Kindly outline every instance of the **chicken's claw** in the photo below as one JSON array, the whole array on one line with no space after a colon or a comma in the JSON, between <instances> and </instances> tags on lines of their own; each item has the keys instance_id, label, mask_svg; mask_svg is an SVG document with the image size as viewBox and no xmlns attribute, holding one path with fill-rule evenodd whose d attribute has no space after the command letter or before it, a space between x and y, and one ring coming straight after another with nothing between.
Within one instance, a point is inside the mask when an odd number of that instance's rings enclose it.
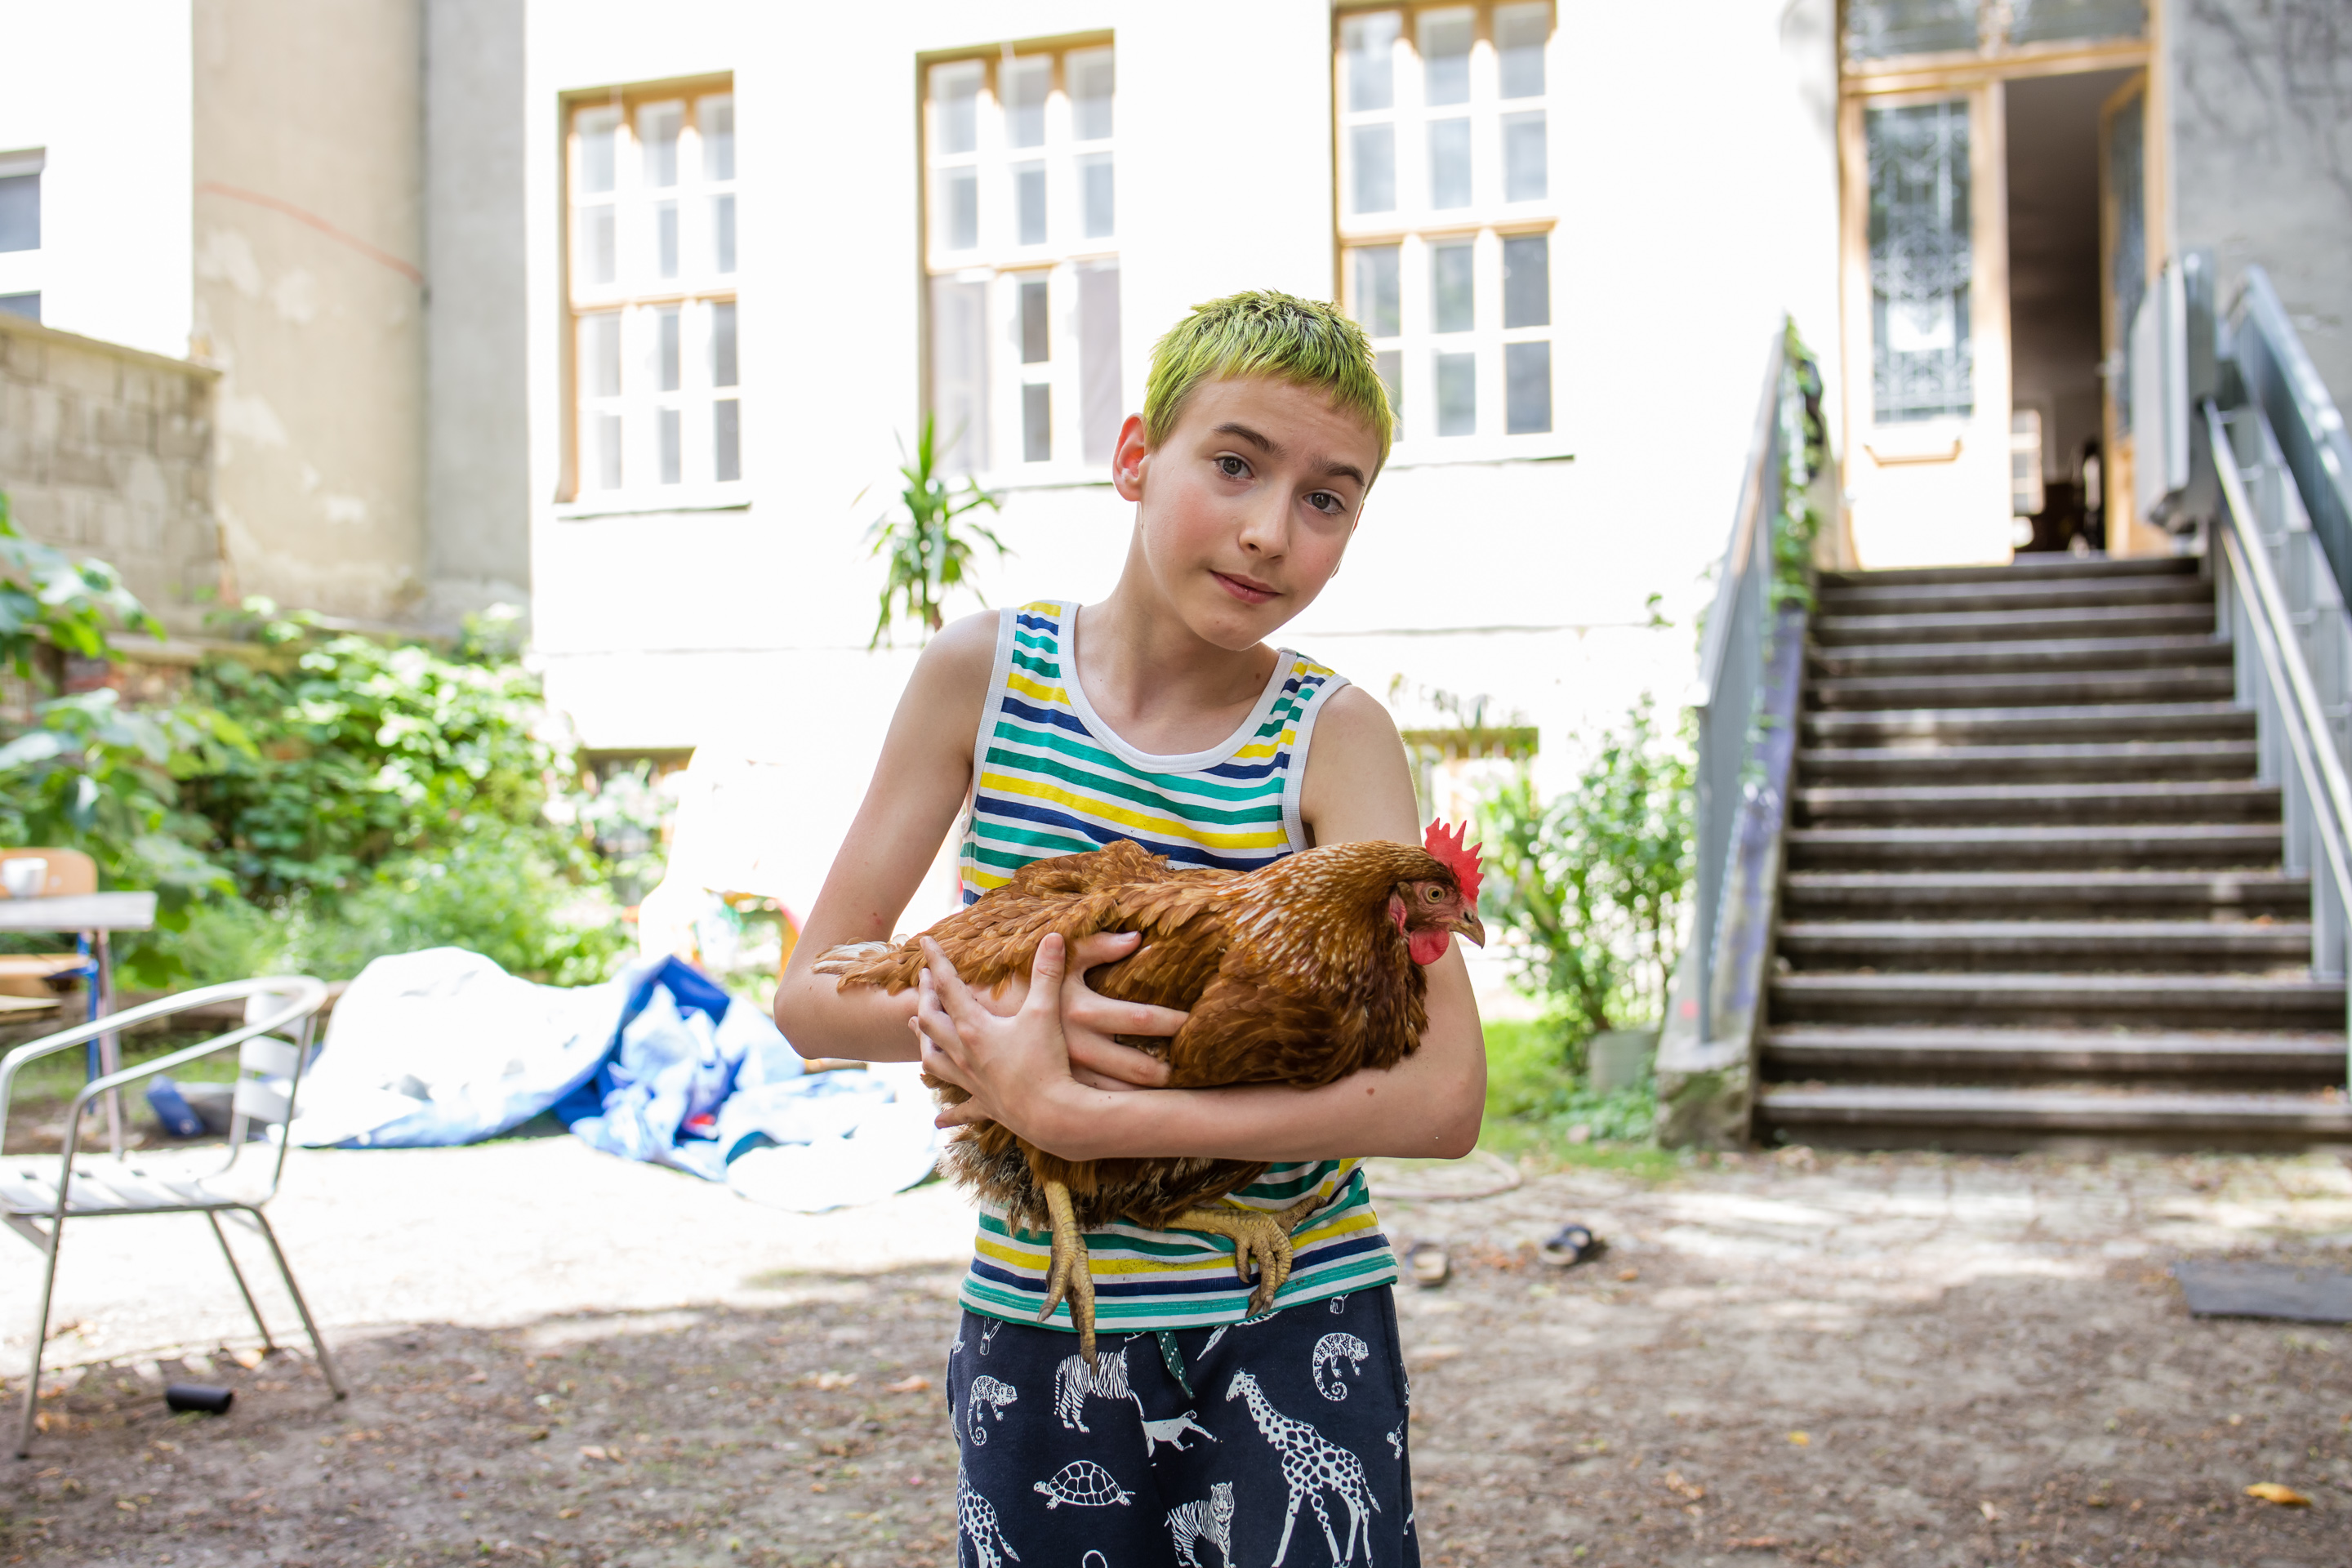
<instances>
[{"instance_id":1,"label":"chicken's claw","mask_svg":"<svg viewBox=\"0 0 2352 1568\"><path fill-rule=\"evenodd\" d=\"M1077 1226L1067 1184L1051 1180L1042 1183L1051 1222L1053 1241L1045 1300L1036 1319L1044 1322L1067 1298L1071 1318L1079 1336L1079 1352L1089 1369L1096 1366L1095 1292L1091 1278L1089 1254Z\"/></svg>"},{"instance_id":2,"label":"chicken's claw","mask_svg":"<svg viewBox=\"0 0 2352 1568\"><path fill-rule=\"evenodd\" d=\"M1248 1304L1252 1317L1267 1311L1290 1273L1295 1254L1290 1232L1319 1205L1320 1200L1311 1195L1285 1210L1269 1212L1236 1205L1189 1210L1173 1220L1168 1228L1207 1232L1228 1237L1234 1244L1234 1268L1243 1282L1250 1281L1254 1264L1258 1279Z\"/></svg>"}]
</instances>

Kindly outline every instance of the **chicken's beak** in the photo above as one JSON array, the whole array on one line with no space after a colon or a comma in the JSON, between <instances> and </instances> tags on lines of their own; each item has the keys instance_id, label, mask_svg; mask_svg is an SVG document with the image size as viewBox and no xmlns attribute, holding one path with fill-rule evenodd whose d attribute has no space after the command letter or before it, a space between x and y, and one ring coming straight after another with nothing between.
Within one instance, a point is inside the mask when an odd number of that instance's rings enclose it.
<instances>
[{"instance_id":1,"label":"chicken's beak","mask_svg":"<svg viewBox=\"0 0 2352 1568\"><path fill-rule=\"evenodd\" d=\"M1472 910L1465 912L1454 924L1454 931L1467 941L1483 949L1486 938L1486 930L1475 910Z\"/></svg>"}]
</instances>

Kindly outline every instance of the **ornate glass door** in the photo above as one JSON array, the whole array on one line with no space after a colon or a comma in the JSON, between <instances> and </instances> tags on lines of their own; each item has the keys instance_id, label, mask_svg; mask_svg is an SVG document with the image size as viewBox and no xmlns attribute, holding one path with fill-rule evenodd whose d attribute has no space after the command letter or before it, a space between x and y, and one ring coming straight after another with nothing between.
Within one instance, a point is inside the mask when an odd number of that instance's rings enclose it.
<instances>
[{"instance_id":1,"label":"ornate glass door","mask_svg":"<svg viewBox=\"0 0 2352 1568\"><path fill-rule=\"evenodd\" d=\"M1958 93L1850 100L1846 105L1846 330L1849 426L1846 468L1855 547L1868 567L2006 560L2011 552L2005 200L1998 82Z\"/></svg>"}]
</instances>

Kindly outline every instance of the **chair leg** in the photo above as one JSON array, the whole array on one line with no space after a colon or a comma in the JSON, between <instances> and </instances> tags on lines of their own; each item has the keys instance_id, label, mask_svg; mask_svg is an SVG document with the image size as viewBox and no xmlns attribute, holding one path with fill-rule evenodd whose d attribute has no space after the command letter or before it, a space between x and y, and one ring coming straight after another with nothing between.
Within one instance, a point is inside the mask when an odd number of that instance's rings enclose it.
<instances>
[{"instance_id":1,"label":"chair leg","mask_svg":"<svg viewBox=\"0 0 2352 1568\"><path fill-rule=\"evenodd\" d=\"M247 1208L270 1248L278 1270L310 1339L323 1373L337 1400L345 1399L348 1394L331 1353L326 1345L271 1226L257 1208Z\"/></svg>"},{"instance_id":2,"label":"chair leg","mask_svg":"<svg viewBox=\"0 0 2352 1568\"><path fill-rule=\"evenodd\" d=\"M275 1351L277 1347L269 1330L222 1229L216 1214L206 1210L205 1216L219 1245L241 1295L261 1335L266 1351Z\"/></svg>"},{"instance_id":3,"label":"chair leg","mask_svg":"<svg viewBox=\"0 0 2352 1568\"><path fill-rule=\"evenodd\" d=\"M27 1458L37 1426L40 1371L62 1234L62 1219L54 1219L45 1249L45 1269L34 1330L16 1458Z\"/></svg>"}]
</instances>

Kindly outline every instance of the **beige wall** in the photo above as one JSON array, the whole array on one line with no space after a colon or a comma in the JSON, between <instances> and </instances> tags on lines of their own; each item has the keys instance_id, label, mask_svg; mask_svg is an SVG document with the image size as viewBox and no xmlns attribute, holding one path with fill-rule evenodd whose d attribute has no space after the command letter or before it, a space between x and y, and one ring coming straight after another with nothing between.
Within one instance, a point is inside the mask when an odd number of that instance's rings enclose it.
<instances>
[{"instance_id":1,"label":"beige wall","mask_svg":"<svg viewBox=\"0 0 2352 1568\"><path fill-rule=\"evenodd\" d=\"M218 543L212 516L211 468L213 374L200 366L49 329L0 312L0 483L20 532L73 553L112 562L152 612L178 632L197 630L220 583Z\"/></svg>"},{"instance_id":2,"label":"beige wall","mask_svg":"<svg viewBox=\"0 0 2352 1568\"><path fill-rule=\"evenodd\" d=\"M352 617L395 621L415 612L425 594L423 226L422 11L416 0L195 0L194 17L194 353L219 365L217 510L237 591Z\"/></svg>"}]
</instances>

